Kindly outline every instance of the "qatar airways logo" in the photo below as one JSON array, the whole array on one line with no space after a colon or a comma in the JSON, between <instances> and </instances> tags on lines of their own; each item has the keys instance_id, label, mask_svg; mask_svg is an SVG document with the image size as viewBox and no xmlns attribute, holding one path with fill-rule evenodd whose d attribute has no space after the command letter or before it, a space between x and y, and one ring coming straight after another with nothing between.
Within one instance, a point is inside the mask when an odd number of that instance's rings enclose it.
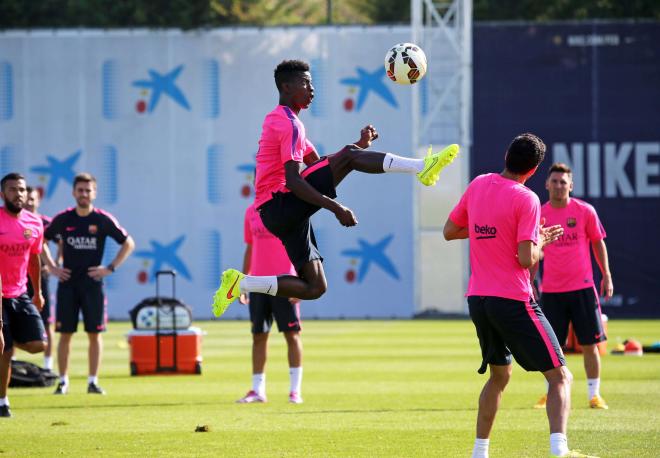
<instances>
[{"instance_id":1,"label":"qatar airways logo","mask_svg":"<svg viewBox=\"0 0 660 458\"><path fill-rule=\"evenodd\" d=\"M26 243L21 244L0 244L0 251L6 255L12 257L17 257L24 256L25 252L29 249L30 244Z\"/></svg>"},{"instance_id":2,"label":"qatar airways logo","mask_svg":"<svg viewBox=\"0 0 660 458\"><path fill-rule=\"evenodd\" d=\"M496 238L497 231L496 227L487 225L481 226L474 224L474 231L477 235L476 239L487 239Z\"/></svg>"},{"instance_id":3,"label":"qatar airways logo","mask_svg":"<svg viewBox=\"0 0 660 458\"><path fill-rule=\"evenodd\" d=\"M72 247L77 250L97 250L97 241L96 237L75 236L71 236L66 238L67 243Z\"/></svg>"}]
</instances>

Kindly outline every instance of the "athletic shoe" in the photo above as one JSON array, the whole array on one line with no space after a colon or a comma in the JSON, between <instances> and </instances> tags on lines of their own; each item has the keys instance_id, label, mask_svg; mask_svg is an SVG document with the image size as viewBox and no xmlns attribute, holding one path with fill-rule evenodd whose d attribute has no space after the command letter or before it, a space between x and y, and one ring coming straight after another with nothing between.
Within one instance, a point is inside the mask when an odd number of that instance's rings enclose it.
<instances>
[{"instance_id":1,"label":"athletic shoe","mask_svg":"<svg viewBox=\"0 0 660 458\"><path fill-rule=\"evenodd\" d=\"M604 399L599 395L594 395L594 397L590 400L589 405L590 408L595 409L602 409L606 410L609 408Z\"/></svg>"},{"instance_id":2,"label":"athletic shoe","mask_svg":"<svg viewBox=\"0 0 660 458\"><path fill-rule=\"evenodd\" d=\"M214 296L212 307L213 309L213 313L216 317L220 317L231 303L240 296L240 282L245 276L244 274L234 269L227 269L222 274L221 284Z\"/></svg>"},{"instance_id":3,"label":"athletic shoe","mask_svg":"<svg viewBox=\"0 0 660 458\"><path fill-rule=\"evenodd\" d=\"M58 395L64 395L68 393L68 385L62 382L59 382L53 394Z\"/></svg>"},{"instance_id":4,"label":"athletic shoe","mask_svg":"<svg viewBox=\"0 0 660 458\"><path fill-rule=\"evenodd\" d=\"M104 395L107 393L97 384L92 382L88 384L87 391L88 394L97 394Z\"/></svg>"},{"instance_id":5,"label":"athletic shoe","mask_svg":"<svg viewBox=\"0 0 660 458\"><path fill-rule=\"evenodd\" d=\"M289 403L296 404L301 404L303 403L303 399L302 398L298 392L293 391L289 393Z\"/></svg>"},{"instance_id":6,"label":"athletic shoe","mask_svg":"<svg viewBox=\"0 0 660 458\"><path fill-rule=\"evenodd\" d=\"M541 397L534 406L534 409L544 409L546 408L547 398L547 394Z\"/></svg>"},{"instance_id":7,"label":"athletic shoe","mask_svg":"<svg viewBox=\"0 0 660 458\"><path fill-rule=\"evenodd\" d=\"M566 453L567 454L560 455L560 458L599 458L599 457L582 453L581 452L580 450L571 450Z\"/></svg>"},{"instance_id":8,"label":"athletic shoe","mask_svg":"<svg viewBox=\"0 0 660 458\"><path fill-rule=\"evenodd\" d=\"M431 186L435 185L438 179L439 175L443 168L450 164L459 153L459 145L455 144L451 144L438 153L432 153L432 147L429 147L428 154L425 158L424 167L422 171L417 174L419 181L426 186Z\"/></svg>"},{"instance_id":9,"label":"athletic shoe","mask_svg":"<svg viewBox=\"0 0 660 458\"><path fill-rule=\"evenodd\" d=\"M6 418L12 417L11 411L8 405L4 405L0 406L0 417L8 417Z\"/></svg>"},{"instance_id":10,"label":"athletic shoe","mask_svg":"<svg viewBox=\"0 0 660 458\"><path fill-rule=\"evenodd\" d=\"M265 395L262 396L253 390L250 390L245 396L235 402L238 403L243 404L250 403L266 403L267 399Z\"/></svg>"}]
</instances>

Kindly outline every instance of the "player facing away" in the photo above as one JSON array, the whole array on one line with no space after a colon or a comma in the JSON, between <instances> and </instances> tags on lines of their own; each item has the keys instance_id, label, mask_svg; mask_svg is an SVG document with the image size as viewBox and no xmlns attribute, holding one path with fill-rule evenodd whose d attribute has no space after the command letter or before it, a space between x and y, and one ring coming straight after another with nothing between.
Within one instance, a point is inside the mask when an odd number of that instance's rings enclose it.
<instances>
[{"instance_id":1,"label":"player facing away","mask_svg":"<svg viewBox=\"0 0 660 458\"><path fill-rule=\"evenodd\" d=\"M346 227L355 226L358 221L353 211L336 200L336 187L352 171L376 174L391 172L415 174L424 185L434 185L441 170L453 161L459 150L458 145L452 145L423 159L406 158L392 154L365 150L379 135L371 124L363 128L356 143L345 146L337 153L321 158L311 142L307 139L304 126L299 117L300 111L309 107L314 97L314 90L308 63L297 60L286 60L277 65L274 73L275 81L279 94L279 105L267 115L263 123L257 156L256 193L255 204L265 227L281 240L298 275L247 276L234 269L224 270L220 287L214 296L213 313L219 317L241 293L261 293L288 298L293 297L305 300L317 299L327 290L326 278L310 221L311 216L322 208L333 213L341 225Z\"/></svg>"},{"instance_id":2,"label":"player facing away","mask_svg":"<svg viewBox=\"0 0 660 458\"><path fill-rule=\"evenodd\" d=\"M50 371L53 367L52 355L53 341L53 325L52 308L50 298L48 265L52 265L53 263L47 242L44 240L41 256L41 285L42 295L44 299L44 305L40 313L46 332L48 345L44 352L44 368ZM41 202L41 196L38 189L27 185L27 200L24 209L38 216L42 221L44 229L48 227L52 219L49 217L38 212ZM31 282L28 277L28 295L32 298L34 294L34 290Z\"/></svg>"},{"instance_id":3,"label":"player facing away","mask_svg":"<svg viewBox=\"0 0 660 458\"><path fill-rule=\"evenodd\" d=\"M545 145L537 136L528 133L516 136L506 151L504 170L500 174L491 173L478 176L469 185L445 223L444 234L446 240L469 239L471 274L466 294L471 318L475 326L482 353L482 364L478 372L484 374L488 365L491 374L480 395L475 441L472 457L477 458L488 457L489 438L502 395L512 373L512 355L525 370L542 372L549 384L547 410L550 427L550 448L552 456L585 456L568 448L566 430L570 406L570 387L572 379L556 336L540 308L532 299L529 268L538 262L541 248L557 239L563 233L560 225L544 228L540 223L540 202L538 196L523 185L536 171L545 154Z\"/></svg>"},{"instance_id":4,"label":"player facing away","mask_svg":"<svg viewBox=\"0 0 660 458\"><path fill-rule=\"evenodd\" d=\"M597 344L606 340L598 296L595 289L590 252L591 248L602 275L600 294L608 299L613 295L613 286L605 241L606 233L594 208L585 202L570 196L573 186L572 170L565 164L557 162L550 167L546 183L550 200L541 207L541 215L549 225L562 225L564 232L560 239L544 249L541 305L544 313L554 330L560 343L566 341L570 321L583 353L587 381L588 401L591 408L608 409L607 403L600 395L600 357ZM545 394L534 407L545 408L546 399Z\"/></svg>"},{"instance_id":5,"label":"player facing away","mask_svg":"<svg viewBox=\"0 0 660 458\"><path fill-rule=\"evenodd\" d=\"M302 403L301 391L302 373L302 350L300 312L300 301L295 298L277 297L259 293L241 294L239 300L245 304L249 304L251 327L253 337L252 354L252 389L243 397L236 402L241 403L266 402L266 377L265 373L268 339L274 317L280 332L284 334L287 345L290 380L289 402L296 404ZM244 221L244 237L246 248L244 255L243 272L255 275L276 275L280 274L295 275L296 273L281 242L265 228L253 202L246 210Z\"/></svg>"},{"instance_id":6,"label":"player facing away","mask_svg":"<svg viewBox=\"0 0 660 458\"><path fill-rule=\"evenodd\" d=\"M73 196L76 201L76 207L67 209L55 216L45 232L46 240L61 240L63 266L50 266L52 272L59 280L57 292L56 323L56 332L60 333L57 352L60 380L54 394L67 394L69 386L68 367L71 339L77 330L79 314L82 312L85 330L89 339L88 362L89 373L87 392L91 394L106 394L98 383L98 374L102 352L102 342L101 333L106 330L106 321L105 298L103 290L103 278L114 273L134 249L134 241L111 214L93 206L97 191L96 180L91 174L81 173L74 178L73 187ZM107 236L112 238L121 246L115 258L107 265L101 265Z\"/></svg>"},{"instance_id":7,"label":"player facing away","mask_svg":"<svg viewBox=\"0 0 660 458\"><path fill-rule=\"evenodd\" d=\"M0 277L2 281L2 315L1 319L4 349L0 358L0 417L12 417L7 394L11 370L11 362L14 346L30 353L38 353L44 351L47 346L46 336L40 312L43 307L43 297L41 291L41 267L39 255L43 245L43 225L39 217L23 209L27 198L27 189L24 177L17 173L10 173L0 180L0 192L4 205L0 210ZM34 295L32 299L27 294L28 274L34 286Z\"/></svg>"}]
</instances>

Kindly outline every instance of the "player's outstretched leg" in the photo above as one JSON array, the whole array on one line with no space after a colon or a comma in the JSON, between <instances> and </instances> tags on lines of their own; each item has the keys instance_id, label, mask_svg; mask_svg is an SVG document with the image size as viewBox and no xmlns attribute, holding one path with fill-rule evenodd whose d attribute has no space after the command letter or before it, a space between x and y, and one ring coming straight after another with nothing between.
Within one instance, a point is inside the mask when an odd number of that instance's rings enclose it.
<instances>
[{"instance_id":1,"label":"player's outstretched leg","mask_svg":"<svg viewBox=\"0 0 660 458\"><path fill-rule=\"evenodd\" d=\"M432 147L429 147L428 155L423 159L404 157L389 153L365 150L360 149L354 145L348 145L338 152L328 157L333 176L335 187L353 170L371 174L388 173L415 173L422 184L429 186L435 185L442 169L451 163L458 154L460 149L458 145L453 144L436 153L432 153Z\"/></svg>"},{"instance_id":2,"label":"player's outstretched leg","mask_svg":"<svg viewBox=\"0 0 660 458\"><path fill-rule=\"evenodd\" d=\"M241 280L246 276L237 270L233 269L227 269L222 274L221 284L214 296L213 302L212 304L213 314L217 317L221 316L226 310L229 305L241 295L240 284Z\"/></svg>"}]
</instances>

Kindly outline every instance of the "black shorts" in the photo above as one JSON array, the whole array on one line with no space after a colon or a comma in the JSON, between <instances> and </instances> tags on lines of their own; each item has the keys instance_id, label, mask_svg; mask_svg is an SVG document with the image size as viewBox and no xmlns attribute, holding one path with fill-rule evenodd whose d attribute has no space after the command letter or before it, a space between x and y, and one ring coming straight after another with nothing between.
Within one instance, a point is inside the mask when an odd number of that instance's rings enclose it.
<instances>
[{"instance_id":1,"label":"black shorts","mask_svg":"<svg viewBox=\"0 0 660 458\"><path fill-rule=\"evenodd\" d=\"M49 280L50 276L42 274L41 277L41 285L42 295L44 299L44 305L42 311L40 312L45 328L52 322L52 306L50 298ZM30 280L28 277L28 288L27 293L30 298L34 297L33 296L33 288Z\"/></svg>"},{"instance_id":2,"label":"black shorts","mask_svg":"<svg viewBox=\"0 0 660 458\"><path fill-rule=\"evenodd\" d=\"M3 326L2 330L5 344L5 351L12 349L14 342L21 343L25 343L33 341L46 341L47 337L45 333L45 329L39 312L27 294L25 293L15 298L2 298L2 310Z\"/></svg>"},{"instance_id":3,"label":"black shorts","mask_svg":"<svg viewBox=\"0 0 660 458\"><path fill-rule=\"evenodd\" d=\"M561 343L565 343L567 338L569 323L572 323L574 332L580 345L592 345L607 340L602 323L600 306L598 298L593 287L568 292L554 293L543 293L541 303L542 309Z\"/></svg>"},{"instance_id":4,"label":"black shorts","mask_svg":"<svg viewBox=\"0 0 660 458\"><path fill-rule=\"evenodd\" d=\"M482 364L478 372L484 374L488 364L499 365L511 365L511 355L526 371L538 371L542 372L565 365L564 357L556 336L538 304L491 296L468 296L468 302L470 315L475 326L479 340L482 353Z\"/></svg>"},{"instance_id":5,"label":"black shorts","mask_svg":"<svg viewBox=\"0 0 660 458\"><path fill-rule=\"evenodd\" d=\"M249 308L253 334L260 333L269 333L272 327L273 317L277 323L279 332L300 331L301 329L299 304L291 304L287 298L274 296L258 293L250 293L250 298Z\"/></svg>"},{"instance_id":6,"label":"black shorts","mask_svg":"<svg viewBox=\"0 0 660 458\"><path fill-rule=\"evenodd\" d=\"M77 331L79 315L82 311L85 332L92 333L104 332L106 328L106 318L105 299L103 291L103 283L89 278L91 279L71 280L59 283L57 293L56 322L56 332L73 333Z\"/></svg>"},{"instance_id":7,"label":"black shorts","mask_svg":"<svg viewBox=\"0 0 660 458\"><path fill-rule=\"evenodd\" d=\"M284 193L278 192L273 194L272 199L260 206L258 210L264 225L269 231L281 240L291 261L300 276L303 265L314 260L323 260L319 252L309 218L321 208L304 201L291 192ZM303 171L302 177L318 191L330 198L336 198L336 191L328 157L323 157Z\"/></svg>"}]
</instances>

